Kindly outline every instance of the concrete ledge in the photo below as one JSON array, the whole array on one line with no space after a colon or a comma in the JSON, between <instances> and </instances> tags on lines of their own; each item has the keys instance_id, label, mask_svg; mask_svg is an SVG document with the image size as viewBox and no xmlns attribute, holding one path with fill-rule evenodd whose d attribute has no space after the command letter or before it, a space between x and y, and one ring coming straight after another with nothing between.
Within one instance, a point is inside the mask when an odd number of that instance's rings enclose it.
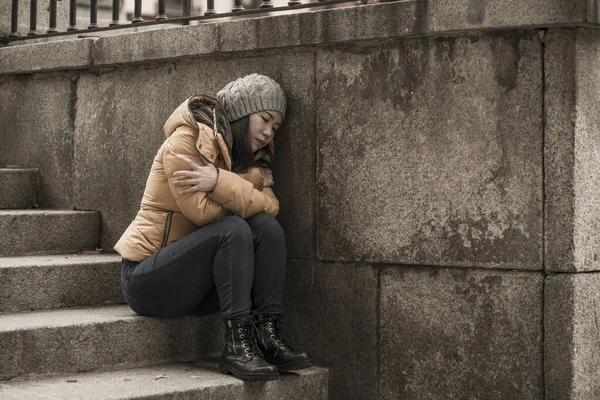
<instances>
[{"instance_id":1,"label":"concrete ledge","mask_svg":"<svg viewBox=\"0 0 600 400\"><path fill-rule=\"evenodd\" d=\"M505 0L483 1L461 0L429 0L430 32L438 32L474 29L493 29L539 27L555 25L562 26L582 26L591 23L598 23L598 0Z\"/></svg>"},{"instance_id":2,"label":"concrete ledge","mask_svg":"<svg viewBox=\"0 0 600 400\"><path fill-rule=\"evenodd\" d=\"M414 0L335 9L242 20L219 23L220 52L229 52L310 45L315 45L362 40L370 40L417 35L426 33L426 9L425 2L421 0Z\"/></svg>"},{"instance_id":3,"label":"concrete ledge","mask_svg":"<svg viewBox=\"0 0 600 400\"><path fill-rule=\"evenodd\" d=\"M199 25L156 31L118 35L98 39L94 46L94 66L100 66L125 63L166 60L210 54L322 44L360 40L376 39L421 34L425 32L423 1L417 0L365 6L237 20L217 23L204 23Z\"/></svg>"},{"instance_id":4,"label":"concrete ledge","mask_svg":"<svg viewBox=\"0 0 600 400\"><path fill-rule=\"evenodd\" d=\"M214 319L191 317L172 319L163 319L138 316L125 305L43 311L0 315L0 341L3 345L0 349L0 380L31 374L61 372L89 371L119 365L127 365L131 366L168 360L193 360L199 355L203 355Z\"/></svg>"},{"instance_id":5,"label":"concrete ledge","mask_svg":"<svg viewBox=\"0 0 600 400\"><path fill-rule=\"evenodd\" d=\"M141 399L151 398L156 400L179 399L277 400L281 399L292 400L327 400L328 370L320 368L311 368L284 374L277 381L249 383L230 376L219 374L216 362L198 362L193 364L189 363L177 363L109 372L77 374L66 376L59 376L27 381L0 382L0 397L7 400L28 398L32 400L53 398L98 400L105 399ZM156 379L157 376L165 376L161 379Z\"/></svg>"},{"instance_id":6,"label":"concrete ledge","mask_svg":"<svg viewBox=\"0 0 600 400\"><path fill-rule=\"evenodd\" d=\"M63 253L74 251L95 249L98 243L100 219L99 213L94 211L66 211L44 210L0 210L0 232L4 232L0 240L0 256L42 253L42 252Z\"/></svg>"},{"instance_id":7,"label":"concrete ledge","mask_svg":"<svg viewBox=\"0 0 600 400\"><path fill-rule=\"evenodd\" d=\"M0 74L12 74L159 61L214 54L254 50L384 39L409 36L454 34L458 31L485 30L528 29L552 26L592 26L600 22L596 4L599 0L502 0L491 2L476 2L464 0L408 0L351 7L245 19L107 36L99 39L80 39L15 46L0 49Z\"/></svg>"},{"instance_id":8,"label":"concrete ledge","mask_svg":"<svg viewBox=\"0 0 600 400\"><path fill-rule=\"evenodd\" d=\"M312 45L349 42L359 40L373 40L426 34L427 6L424 0L411 0L388 3L246 19L140 32L113 35L96 39L88 38L30 44L0 48L0 74L20 74L47 71L77 69L133 63L152 62L195 57L212 54Z\"/></svg>"},{"instance_id":9,"label":"concrete ledge","mask_svg":"<svg viewBox=\"0 0 600 400\"><path fill-rule=\"evenodd\" d=\"M94 60L94 65L99 66L114 64L142 62L149 62L157 60L174 59L201 55L218 51L217 25L213 23L125 34L104 37L97 40L93 48Z\"/></svg>"},{"instance_id":10,"label":"concrete ledge","mask_svg":"<svg viewBox=\"0 0 600 400\"><path fill-rule=\"evenodd\" d=\"M105 255L66 255L46 256L0 257L0 313L66 307L99 305L104 304L124 303L120 285L121 257L115 254Z\"/></svg>"},{"instance_id":11,"label":"concrete ledge","mask_svg":"<svg viewBox=\"0 0 600 400\"><path fill-rule=\"evenodd\" d=\"M92 66L92 45L95 39L73 39L71 40L55 41L0 48L0 74L16 74L31 73L43 71L64 70L76 69L88 67Z\"/></svg>"}]
</instances>

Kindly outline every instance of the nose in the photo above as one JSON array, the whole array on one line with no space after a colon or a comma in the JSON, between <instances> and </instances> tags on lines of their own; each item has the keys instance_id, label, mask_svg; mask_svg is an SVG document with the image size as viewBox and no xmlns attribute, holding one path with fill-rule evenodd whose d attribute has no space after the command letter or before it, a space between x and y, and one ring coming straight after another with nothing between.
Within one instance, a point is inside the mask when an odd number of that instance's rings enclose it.
<instances>
[{"instance_id":1,"label":"nose","mask_svg":"<svg viewBox=\"0 0 600 400\"><path fill-rule=\"evenodd\" d=\"M270 139L273 135L273 130L269 129L268 129L263 132L263 135L265 141L271 140Z\"/></svg>"}]
</instances>

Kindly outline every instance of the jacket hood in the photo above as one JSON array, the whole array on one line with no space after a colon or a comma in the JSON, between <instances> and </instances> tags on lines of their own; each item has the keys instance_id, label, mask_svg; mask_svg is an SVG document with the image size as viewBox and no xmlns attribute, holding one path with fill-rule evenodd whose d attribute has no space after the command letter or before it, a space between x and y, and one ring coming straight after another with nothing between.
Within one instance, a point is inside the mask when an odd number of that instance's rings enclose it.
<instances>
[{"instance_id":1,"label":"jacket hood","mask_svg":"<svg viewBox=\"0 0 600 400\"><path fill-rule=\"evenodd\" d=\"M215 105L217 101L216 99L209 96L201 95L196 95L185 100L170 116L165 123L163 129L164 133L167 138L171 136L179 126L188 126L197 129L198 127L198 123L195 119L189 107L190 102L195 101L200 101L207 105Z\"/></svg>"}]
</instances>

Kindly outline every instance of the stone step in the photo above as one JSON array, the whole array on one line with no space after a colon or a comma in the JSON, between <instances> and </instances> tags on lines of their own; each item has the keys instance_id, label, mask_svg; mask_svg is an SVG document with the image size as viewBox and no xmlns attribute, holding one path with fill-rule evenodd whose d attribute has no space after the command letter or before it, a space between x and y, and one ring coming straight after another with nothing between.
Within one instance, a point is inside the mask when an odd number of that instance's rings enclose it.
<instances>
[{"instance_id":1,"label":"stone step","mask_svg":"<svg viewBox=\"0 0 600 400\"><path fill-rule=\"evenodd\" d=\"M0 381L0 398L7 400L37 400L60 399L104 400L119 399L142 399L165 400L169 399L228 400L326 400L328 388L328 370L316 367L282 374L277 381L245 383L235 377L223 375L218 372L216 362L194 363L175 363L108 372L98 372L38 378L31 380Z\"/></svg>"},{"instance_id":2,"label":"stone step","mask_svg":"<svg viewBox=\"0 0 600 400\"><path fill-rule=\"evenodd\" d=\"M217 317L189 317L174 319L163 319L138 316L126 305L107 306L52 310L0 315L0 380L32 374L81 372L120 366L131 366L170 361L168 360L189 361L207 353L210 346L218 339L218 329L221 324Z\"/></svg>"},{"instance_id":3,"label":"stone step","mask_svg":"<svg viewBox=\"0 0 600 400\"><path fill-rule=\"evenodd\" d=\"M0 168L0 209L27 209L36 207L38 203L39 175L39 171L35 169Z\"/></svg>"},{"instance_id":4,"label":"stone step","mask_svg":"<svg viewBox=\"0 0 600 400\"><path fill-rule=\"evenodd\" d=\"M69 211L47 210L0 210L0 256L10 256L40 253L66 253L94 249L98 243L99 233L99 213L95 211Z\"/></svg>"},{"instance_id":5,"label":"stone step","mask_svg":"<svg viewBox=\"0 0 600 400\"><path fill-rule=\"evenodd\" d=\"M85 255L72 255L65 255L23 256L17 257L0 257L0 313L10 312L69 307L124 303L120 287L121 256L113 254Z\"/></svg>"}]
</instances>

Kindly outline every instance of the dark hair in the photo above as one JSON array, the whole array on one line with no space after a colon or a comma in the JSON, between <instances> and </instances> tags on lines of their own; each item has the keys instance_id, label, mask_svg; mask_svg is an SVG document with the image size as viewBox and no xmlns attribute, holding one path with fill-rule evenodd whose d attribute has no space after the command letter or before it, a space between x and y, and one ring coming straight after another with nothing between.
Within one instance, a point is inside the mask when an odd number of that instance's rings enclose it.
<instances>
[{"instance_id":1,"label":"dark hair","mask_svg":"<svg viewBox=\"0 0 600 400\"><path fill-rule=\"evenodd\" d=\"M246 172L254 163L254 156L251 145L249 116L245 116L230 123L232 138L232 148L231 152L232 168L233 172Z\"/></svg>"},{"instance_id":2,"label":"dark hair","mask_svg":"<svg viewBox=\"0 0 600 400\"><path fill-rule=\"evenodd\" d=\"M226 112L221 104L217 103L214 107L216 107L217 123L217 128L222 134L229 149L232 165L232 171L236 173L246 172L250 168L256 165L262 167L272 169L275 163L275 156L269 147L264 147L265 157L255 161L255 156L252 151L250 133L250 119L248 115L230 123L226 117ZM191 101L189 106L196 121L213 128L213 107L198 101Z\"/></svg>"}]
</instances>

